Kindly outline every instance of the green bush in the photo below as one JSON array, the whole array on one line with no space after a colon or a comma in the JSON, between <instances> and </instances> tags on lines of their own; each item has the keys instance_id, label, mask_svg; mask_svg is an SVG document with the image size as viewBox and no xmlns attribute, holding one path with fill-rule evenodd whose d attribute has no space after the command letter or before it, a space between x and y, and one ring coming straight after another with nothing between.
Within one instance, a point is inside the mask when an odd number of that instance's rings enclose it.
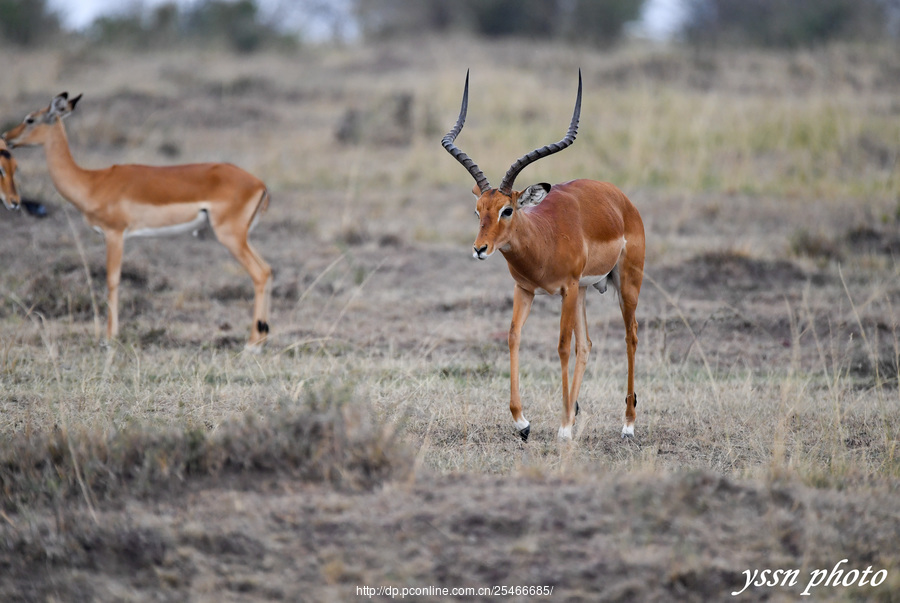
<instances>
[{"instance_id":1,"label":"green bush","mask_svg":"<svg viewBox=\"0 0 900 603\"><path fill-rule=\"evenodd\" d=\"M260 22L258 6L255 0L240 0L236 2L227 2L223 0L208 0L188 10L185 16L184 28L187 35L209 40L221 40L234 50L241 52L251 52L259 49L271 29Z\"/></svg>"},{"instance_id":2,"label":"green bush","mask_svg":"<svg viewBox=\"0 0 900 603\"><path fill-rule=\"evenodd\" d=\"M96 20L90 30L91 37L100 44L122 45L134 48L165 47L178 43L225 46L237 52L246 53L258 50L272 42L282 43L286 41L286 36L277 31L273 25L265 23L259 11L257 0L240 0L236 2L221 0L205 0L183 7L174 3L161 4L148 14L139 7L133 11L113 16L105 16Z\"/></svg>"},{"instance_id":3,"label":"green bush","mask_svg":"<svg viewBox=\"0 0 900 603\"><path fill-rule=\"evenodd\" d=\"M33 46L59 33L60 25L57 15L48 8L46 0L0 0L0 40L20 46Z\"/></svg>"},{"instance_id":4,"label":"green bush","mask_svg":"<svg viewBox=\"0 0 900 603\"><path fill-rule=\"evenodd\" d=\"M412 35L432 32L463 31L486 37L526 36L596 44L608 44L618 39L622 33L624 24L639 17L644 0L421 0L415 3L404 0L354 0L354 13L364 36L370 38L384 38L400 35Z\"/></svg>"},{"instance_id":5,"label":"green bush","mask_svg":"<svg viewBox=\"0 0 900 603\"><path fill-rule=\"evenodd\" d=\"M885 35L886 12L885 3L876 0L688 0L688 13L684 33L689 41L699 44L737 43L757 46L786 48L810 46L835 40L864 39Z\"/></svg>"}]
</instances>

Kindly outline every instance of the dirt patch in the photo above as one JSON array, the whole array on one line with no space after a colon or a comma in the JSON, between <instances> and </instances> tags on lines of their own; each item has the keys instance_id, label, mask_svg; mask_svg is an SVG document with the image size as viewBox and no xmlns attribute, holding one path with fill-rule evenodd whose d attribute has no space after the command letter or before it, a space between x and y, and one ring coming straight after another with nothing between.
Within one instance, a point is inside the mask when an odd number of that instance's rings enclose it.
<instances>
[{"instance_id":1,"label":"dirt patch","mask_svg":"<svg viewBox=\"0 0 900 603\"><path fill-rule=\"evenodd\" d=\"M900 257L900 233L877 229L867 226L860 226L847 232L845 239L847 244L854 253L870 253L881 254L896 258Z\"/></svg>"},{"instance_id":2,"label":"dirt patch","mask_svg":"<svg viewBox=\"0 0 900 603\"><path fill-rule=\"evenodd\" d=\"M552 595L528 599L563 601L606 600L611 601L722 600L745 587L745 570L778 567L801 570L797 586L751 587L742 596L750 601L799 596L812 569L833 567L840 559L849 559L848 568L888 570L889 583L852 590L863 599L888 595L896 586L896 559L890 554L900 530L895 496L879 487L828 493L788 482L735 480L703 471L668 476L612 475L600 478L490 478L471 476L421 477L412 483L386 483L376 492L338 495L327 488L301 481L261 479L239 489L208 482L175 499L129 503L128 514L99 509L95 520L83 509L65 509L13 518L1 526L0 564L5 574L0 593L5 599L83 596L96 601L114 600L125 589L136 600L188 600L214 593L244 600L353 599L362 586L435 587L552 586ZM824 587L814 592L826 598L837 593ZM463 600L493 600L475 594Z\"/></svg>"},{"instance_id":3,"label":"dirt patch","mask_svg":"<svg viewBox=\"0 0 900 603\"><path fill-rule=\"evenodd\" d=\"M754 258L728 251L714 251L697 256L677 266L670 266L661 271L664 275L661 282L669 289L676 292L688 287L702 290L719 290L741 295L753 291L791 287L814 276L788 260L767 260Z\"/></svg>"}]
</instances>

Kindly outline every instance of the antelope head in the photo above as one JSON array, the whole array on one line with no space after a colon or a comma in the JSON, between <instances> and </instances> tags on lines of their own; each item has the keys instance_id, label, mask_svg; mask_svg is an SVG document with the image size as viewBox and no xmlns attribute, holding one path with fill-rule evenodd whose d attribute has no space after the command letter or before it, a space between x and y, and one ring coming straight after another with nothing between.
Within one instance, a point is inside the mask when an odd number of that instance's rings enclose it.
<instances>
[{"instance_id":1,"label":"antelope head","mask_svg":"<svg viewBox=\"0 0 900 603\"><path fill-rule=\"evenodd\" d=\"M512 190L516 177L529 164L566 148L575 140L580 115L582 91L582 77L579 69L579 84L574 113L567 133L561 141L538 148L523 156L513 163L504 177L499 188L493 188L475 162L453 143L463 127L466 118L468 99L468 72L459 116L455 125L441 141L445 149L470 172L476 182L472 192L477 198L475 212L479 220L479 231L473 246L473 257L484 260L498 249L505 251L515 231L515 224L519 211L540 204L552 186L547 183L534 184L520 191Z\"/></svg>"},{"instance_id":2,"label":"antelope head","mask_svg":"<svg viewBox=\"0 0 900 603\"><path fill-rule=\"evenodd\" d=\"M48 127L71 114L82 95L69 99L67 92L63 92L52 99L48 107L28 114L21 124L6 132L2 136L9 144L11 148L39 145L44 143Z\"/></svg>"}]
</instances>

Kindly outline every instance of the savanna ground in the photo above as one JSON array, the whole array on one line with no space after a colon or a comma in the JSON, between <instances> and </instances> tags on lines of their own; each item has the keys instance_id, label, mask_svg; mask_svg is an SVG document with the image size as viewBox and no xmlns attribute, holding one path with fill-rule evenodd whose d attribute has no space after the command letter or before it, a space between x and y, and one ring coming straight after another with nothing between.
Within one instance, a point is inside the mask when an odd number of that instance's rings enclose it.
<instances>
[{"instance_id":1,"label":"savanna ground","mask_svg":"<svg viewBox=\"0 0 900 603\"><path fill-rule=\"evenodd\" d=\"M249 278L212 236L127 241L121 297L122 337L107 348L98 344L105 318L103 242L53 190L40 150L19 150L20 191L51 206L45 220L7 212L0 219L0 601L355 600L358 586L428 587L554 586L550 600L716 600L744 587L744 569L800 569L796 586L749 587L743 600L798 600L811 572L848 559L845 569L888 571L879 587L817 587L813 599L896 600L900 591L900 398L898 394L900 278L900 60L894 49L846 47L782 54L625 48L611 53L510 42L491 45L455 38L239 57L208 52L116 53L84 48L27 53L4 49L0 120L10 126L63 90L86 94L67 124L74 156L83 166L230 160L266 180L273 202L250 239L275 270L269 346L261 356L243 354L252 296ZM496 182L517 156L561 137L570 118L579 66L586 77L581 129L573 148L526 168L517 185L587 177L615 182L632 198L644 217L648 255L639 309L637 438L622 441L626 345L614 293L589 295L588 316L593 345L572 444L556 442L561 400L557 355L559 299L539 298L524 330L522 394L533 432L527 445L518 440L509 415L507 334L513 286L501 256L477 263L469 255L476 228L470 177L438 144L457 114L465 69L472 68L469 120L458 142Z\"/></svg>"}]
</instances>

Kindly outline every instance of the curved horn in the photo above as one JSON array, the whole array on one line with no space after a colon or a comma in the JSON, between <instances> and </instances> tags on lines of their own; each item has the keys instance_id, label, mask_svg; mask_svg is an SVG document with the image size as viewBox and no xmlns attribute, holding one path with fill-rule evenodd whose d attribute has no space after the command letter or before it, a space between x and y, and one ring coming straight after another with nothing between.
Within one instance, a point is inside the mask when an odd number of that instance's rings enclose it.
<instances>
[{"instance_id":1,"label":"curved horn","mask_svg":"<svg viewBox=\"0 0 900 603\"><path fill-rule=\"evenodd\" d=\"M483 173L474 162L471 158L470 158L453 143L462 129L466 118L468 99L468 89L469 73L467 69L466 80L460 113L457 121L454 127L445 136L442 140L442 144L447 151L469 171L476 181L482 193L490 189L490 185Z\"/></svg>"},{"instance_id":2,"label":"curved horn","mask_svg":"<svg viewBox=\"0 0 900 603\"><path fill-rule=\"evenodd\" d=\"M577 98L572 119L568 130L564 138L560 141L537 149L521 157L510 167L499 188L500 192L506 195L510 195L514 181L519 173L532 162L560 151L572 144L576 137L581 108L582 88L582 79L581 72L579 68L579 80Z\"/></svg>"}]
</instances>

